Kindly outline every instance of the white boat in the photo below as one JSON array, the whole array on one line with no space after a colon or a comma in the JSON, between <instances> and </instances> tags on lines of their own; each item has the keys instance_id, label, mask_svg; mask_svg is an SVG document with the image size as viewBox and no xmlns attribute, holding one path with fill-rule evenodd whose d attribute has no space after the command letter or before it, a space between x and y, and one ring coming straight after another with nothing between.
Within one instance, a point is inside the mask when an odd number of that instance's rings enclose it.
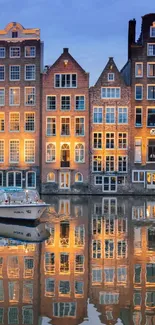
<instances>
[{"instance_id":1,"label":"white boat","mask_svg":"<svg viewBox=\"0 0 155 325\"><path fill-rule=\"evenodd\" d=\"M46 223L39 223L35 225L33 224L33 225L28 222L21 224L17 221L17 222L9 220L8 219L6 224L5 222L7 221L3 220L5 221L0 221L0 247L5 246L10 246L19 244L21 243L17 241L32 242L30 243L37 242L41 242L48 239L50 236L50 229L48 229L48 227Z\"/></svg>"},{"instance_id":2,"label":"white boat","mask_svg":"<svg viewBox=\"0 0 155 325\"><path fill-rule=\"evenodd\" d=\"M5 189L0 189L0 218L18 219L33 220L40 218L43 213L49 205L44 202L40 200L38 192L35 190L18 189L14 188L13 189L3 188Z\"/></svg>"}]
</instances>

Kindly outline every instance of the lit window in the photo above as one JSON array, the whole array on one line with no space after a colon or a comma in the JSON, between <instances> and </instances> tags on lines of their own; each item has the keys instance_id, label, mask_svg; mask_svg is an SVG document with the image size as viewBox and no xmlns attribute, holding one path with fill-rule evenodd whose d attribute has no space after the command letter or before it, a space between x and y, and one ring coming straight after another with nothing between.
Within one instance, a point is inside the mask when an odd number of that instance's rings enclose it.
<instances>
[{"instance_id":1,"label":"lit window","mask_svg":"<svg viewBox=\"0 0 155 325\"><path fill-rule=\"evenodd\" d=\"M54 117L46 117L46 135L49 136L55 136L56 134L56 118Z\"/></svg>"},{"instance_id":2,"label":"lit window","mask_svg":"<svg viewBox=\"0 0 155 325\"><path fill-rule=\"evenodd\" d=\"M51 172L47 174L47 182L55 182L55 174L52 172Z\"/></svg>"},{"instance_id":3,"label":"lit window","mask_svg":"<svg viewBox=\"0 0 155 325\"><path fill-rule=\"evenodd\" d=\"M0 111L0 132L4 132L5 128L5 113L1 113Z\"/></svg>"},{"instance_id":4,"label":"lit window","mask_svg":"<svg viewBox=\"0 0 155 325\"><path fill-rule=\"evenodd\" d=\"M19 131L20 119L20 113L16 113L12 112L13 113L9 113L9 131L12 132L17 132Z\"/></svg>"},{"instance_id":5,"label":"lit window","mask_svg":"<svg viewBox=\"0 0 155 325\"><path fill-rule=\"evenodd\" d=\"M69 253L60 253L60 273L69 273L70 267Z\"/></svg>"},{"instance_id":6,"label":"lit window","mask_svg":"<svg viewBox=\"0 0 155 325\"><path fill-rule=\"evenodd\" d=\"M0 58L5 58L5 47L0 47Z\"/></svg>"},{"instance_id":7,"label":"lit window","mask_svg":"<svg viewBox=\"0 0 155 325\"><path fill-rule=\"evenodd\" d=\"M9 105L12 106L19 106L20 104L20 88L16 87L12 88L10 88L9 91Z\"/></svg>"},{"instance_id":8,"label":"lit window","mask_svg":"<svg viewBox=\"0 0 155 325\"><path fill-rule=\"evenodd\" d=\"M112 99L116 99L120 98L120 88L118 87L102 87L101 90L101 98L104 99L110 98Z\"/></svg>"},{"instance_id":9,"label":"lit window","mask_svg":"<svg viewBox=\"0 0 155 325\"><path fill-rule=\"evenodd\" d=\"M35 140L32 140L28 139L30 140L25 140L24 147L25 159L23 160L27 163L34 163L35 161Z\"/></svg>"},{"instance_id":10,"label":"lit window","mask_svg":"<svg viewBox=\"0 0 155 325\"><path fill-rule=\"evenodd\" d=\"M12 282L8 282L9 296L9 302L13 302L12 303L20 301L19 300L19 282L15 281L10 281Z\"/></svg>"},{"instance_id":11,"label":"lit window","mask_svg":"<svg viewBox=\"0 0 155 325\"><path fill-rule=\"evenodd\" d=\"M75 106L76 110L85 110L85 97L83 96L75 96Z\"/></svg>"},{"instance_id":12,"label":"lit window","mask_svg":"<svg viewBox=\"0 0 155 325\"><path fill-rule=\"evenodd\" d=\"M27 112L24 114L24 118L25 130L27 132L31 132L35 131L35 113Z\"/></svg>"},{"instance_id":13,"label":"lit window","mask_svg":"<svg viewBox=\"0 0 155 325\"><path fill-rule=\"evenodd\" d=\"M84 255L76 254L75 257L75 273L83 273L84 271Z\"/></svg>"},{"instance_id":14,"label":"lit window","mask_svg":"<svg viewBox=\"0 0 155 325\"><path fill-rule=\"evenodd\" d=\"M77 86L77 78L76 74L56 74L55 77L55 87L62 88L76 88Z\"/></svg>"},{"instance_id":15,"label":"lit window","mask_svg":"<svg viewBox=\"0 0 155 325\"><path fill-rule=\"evenodd\" d=\"M27 280L23 281L23 302L26 303L32 303L33 301L33 281L31 280Z\"/></svg>"},{"instance_id":16,"label":"lit window","mask_svg":"<svg viewBox=\"0 0 155 325\"><path fill-rule=\"evenodd\" d=\"M36 80L36 66L34 65L25 65L25 80Z\"/></svg>"},{"instance_id":17,"label":"lit window","mask_svg":"<svg viewBox=\"0 0 155 325\"><path fill-rule=\"evenodd\" d=\"M143 171L132 171L132 182L143 183L144 183L145 177L145 172Z\"/></svg>"},{"instance_id":18,"label":"lit window","mask_svg":"<svg viewBox=\"0 0 155 325\"><path fill-rule=\"evenodd\" d=\"M8 256L7 267L7 273L8 277L14 278L18 278L19 276L19 263L18 256Z\"/></svg>"},{"instance_id":19,"label":"lit window","mask_svg":"<svg viewBox=\"0 0 155 325\"><path fill-rule=\"evenodd\" d=\"M85 152L84 145L80 143L78 143L77 145L76 143L75 150L75 162L79 163L83 163L85 160Z\"/></svg>"},{"instance_id":20,"label":"lit window","mask_svg":"<svg viewBox=\"0 0 155 325\"><path fill-rule=\"evenodd\" d=\"M46 109L49 110L56 110L56 96L48 95L46 98Z\"/></svg>"},{"instance_id":21,"label":"lit window","mask_svg":"<svg viewBox=\"0 0 155 325\"><path fill-rule=\"evenodd\" d=\"M143 86L141 85L135 85L135 99L138 100L142 100L143 98Z\"/></svg>"},{"instance_id":22,"label":"lit window","mask_svg":"<svg viewBox=\"0 0 155 325\"><path fill-rule=\"evenodd\" d=\"M121 149L127 149L127 133L118 133L118 148Z\"/></svg>"},{"instance_id":23,"label":"lit window","mask_svg":"<svg viewBox=\"0 0 155 325\"><path fill-rule=\"evenodd\" d=\"M101 258L102 256L102 247L101 240L93 240L92 243L92 258L97 259Z\"/></svg>"},{"instance_id":24,"label":"lit window","mask_svg":"<svg viewBox=\"0 0 155 325\"><path fill-rule=\"evenodd\" d=\"M25 105L28 106L32 106L36 104L36 91L35 87L25 87Z\"/></svg>"},{"instance_id":25,"label":"lit window","mask_svg":"<svg viewBox=\"0 0 155 325\"><path fill-rule=\"evenodd\" d=\"M0 66L0 81L4 81L5 79L5 66L1 65Z\"/></svg>"},{"instance_id":26,"label":"lit window","mask_svg":"<svg viewBox=\"0 0 155 325\"><path fill-rule=\"evenodd\" d=\"M143 77L143 63L138 63L140 62L136 63L135 64L135 77L138 77L136 78L140 77L139 78L142 77Z\"/></svg>"},{"instance_id":27,"label":"lit window","mask_svg":"<svg viewBox=\"0 0 155 325\"><path fill-rule=\"evenodd\" d=\"M4 88L0 88L0 106L4 106L5 104L5 89Z\"/></svg>"},{"instance_id":28,"label":"lit window","mask_svg":"<svg viewBox=\"0 0 155 325\"><path fill-rule=\"evenodd\" d=\"M147 63L147 76L152 78L155 77L155 63Z\"/></svg>"},{"instance_id":29,"label":"lit window","mask_svg":"<svg viewBox=\"0 0 155 325\"><path fill-rule=\"evenodd\" d=\"M83 247L85 243L85 230L84 225L79 225L81 226L76 226L75 229L75 233L74 235L75 241L74 243L76 247Z\"/></svg>"},{"instance_id":30,"label":"lit window","mask_svg":"<svg viewBox=\"0 0 155 325\"><path fill-rule=\"evenodd\" d=\"M120 258L125 258L127 254L127 244L125 240L118 240L117 245L117 257Z\"/></svg>"},{"instance_id":31,"label":"lit window","mask_svg":"<svg viewBox=\"0 0 155 325\"><path fill-rule=\"evenodd\" d=\"M15 47L17 46L13 47L10 47L10 58L19 58L20 56L20 47Z\"/></svg>"},{"instance_id":32,"label":"lit window","mask_svg":"<svg viewBox=\"0 0 155 325\"><path fill-rule=\"evenodd\" d=\"M10 66L10 80L12 81L16 81L20 80L20 66L18 65L14 65Z\"/></svg>"},{"instance_id":33,"label":"lit window","mask_svg":"<svg viewBox=\"0 0 155 325\"><path fill-rule=\"evenodd\" d=\"M32 171L28 171L26 174L26 187L29 188L36 188L36 173Z\"/></svg>"},{"instance_id":34,"label":"lit window","mask_svg":"<svg viewBox=\"0 0 155 325\"><path fill-rule=\"evenodd\" d=\"M114 241L111 239L107 240L105 240L105 246L104 244L105 248L105 258L113 258L114 256Z\"/></svg>"},{"instance_id":35,"label":"lit window","mask_svg":"<svg viewBox=\"0 0 155 325\"><path fill-rule=\"evenodd\" d=\"M83 175L82 174L78 172L78 173L75 174L75 182L83 182Z\"/></svg>"},{"instance_id":36,"label":"lit window","mask_svg":"<svg viewBox=\"0 0 155 325\"><path fill-rule=\"evenodd\" d=\"M8 324L19 324L19 312L17 307L9 307L8 310Z\"/></svg>"},{"instance_id":37,"label":"lit window","mask_svg":"<svg viewBox=\"0 0 155 325\"><path fill-rule=\"evenodd\" d=\"M19 150L20 146L19 144L19 140L10 140L10 144L9 155L9 162L12 163L18 163L19 161Z\"/></svg>"},{"instance_id":38,"label":"lit window","mask_svg":"<svg viewBox=\"0 0 155 325\"><path fill-rule=\"evenodd\" d=\"M61 116L61 134L62 136L66 136L70 135L70 119L71 118L67 117L62 118Z\"/></svg>"},{"instance_id":39,"label":"lit window","mask_svg":"<svg viewBox=\"0 0 155 325\"><path fill-rule=\"evenodd\" d=\"M31 57L29 58L36 57L36 47L34 46L25 46L25 57Z\"/></svg>"},{"instance_id":40,"label":"lit window","mask_svg":"<svg viewBox=\"0 0 155 325\"><path fill-rule=\"evenodd\" d=\"M93 156L92 169L93 172L100 172L102 169L102 156Z\"/></svg>"},{"instance_id":41,"label":"lit window","mask_svg":"<svg viewBox=\"0 0 155 325\"><path fill-rule=\"evenodd\" d=\"M46 146L46 162L55 162L56 160L56 145L53 143L47 143Z\"/></svg>"},{"instance_id":42,"label":"lit window","mask_svg":"<svg viewBox=\"0 0 155 325\"><path fill-rule=\"evenodd\" d=\"M85 134L85 125L84 121L85 122L83 117L75 117L75 135L78 136L84 136Z\"/></svg>"}]
</instances>

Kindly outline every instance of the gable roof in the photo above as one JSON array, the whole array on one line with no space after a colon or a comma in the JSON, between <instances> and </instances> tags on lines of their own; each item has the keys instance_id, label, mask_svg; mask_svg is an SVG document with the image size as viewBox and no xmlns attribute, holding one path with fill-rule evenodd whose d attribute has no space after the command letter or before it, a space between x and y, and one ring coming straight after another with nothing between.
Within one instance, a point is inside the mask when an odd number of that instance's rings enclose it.
<instances>
[{"instance_id":1,"label":"gable roof","mask_svg":"<svg viewBox=\"0 0 155 325\"><path fill-rule=\"evenodd\" d=\"M114 73L115 75L115 79L117 79L116 82L114 80L113 85L114 85L119 82L123 83L125 84L124 80L120 72L117 67L113 58L114 57L109 57L109 59L106 65L98 79L96 83L95 82L95 86L99 86L103 85L103 84L108 86L109 84L109 82L107 78L108 73Z\"/></svg>"}]
</instances>

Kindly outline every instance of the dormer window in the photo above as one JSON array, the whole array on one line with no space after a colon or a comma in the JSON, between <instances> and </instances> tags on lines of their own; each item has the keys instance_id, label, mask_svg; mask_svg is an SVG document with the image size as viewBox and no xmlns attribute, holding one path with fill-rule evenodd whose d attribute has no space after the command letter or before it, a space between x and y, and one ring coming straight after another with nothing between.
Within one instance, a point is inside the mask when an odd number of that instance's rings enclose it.
<instances>
[{"instance_id":1,"label":"dormer window","mask_svg":"<svg viewBox=\"0 0 155 325\"><path fill-rule=\"evenodd\" d=\"M12 38L17 38L18 36L18 32L17 31L13 31L12 34Z\"/></svg>"},{"instance_id":2,"label":"dormer window","mask_svg":"<svg viewBox=\"0 0 155 325\"><path fill-rule=\"evenodd\" d=\"M150 37L155 37L155 22L153 22L153 26L150 27Z\"/></svg>"},{"instance_id":3,"label":"dormer window","mask_svg":"<svg viewBox=\"0 0 155 325\"><path fill-rule=\"evenodd\" d=\"M114 77L115 77L114 73L108 73L108 81L114 81Z\"/></svg>"}]
</instances>

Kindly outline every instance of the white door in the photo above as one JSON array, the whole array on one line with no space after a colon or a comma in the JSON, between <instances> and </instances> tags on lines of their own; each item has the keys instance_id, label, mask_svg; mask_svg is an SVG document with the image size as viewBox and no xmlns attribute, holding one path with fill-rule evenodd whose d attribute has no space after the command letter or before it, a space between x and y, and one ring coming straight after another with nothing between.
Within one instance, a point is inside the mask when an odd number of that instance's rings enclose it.
<instances>
[{"instance_id":1,"label":"white door","mask_svg":"<svg viewBox=\"0 0 155 325\"><path fill-rule=\"evenodd\" d=\"M68 172L61 172L60 175L60 188L63 189L69 189L70 187L70 173Z\"/></svg>"}]
</instances>

